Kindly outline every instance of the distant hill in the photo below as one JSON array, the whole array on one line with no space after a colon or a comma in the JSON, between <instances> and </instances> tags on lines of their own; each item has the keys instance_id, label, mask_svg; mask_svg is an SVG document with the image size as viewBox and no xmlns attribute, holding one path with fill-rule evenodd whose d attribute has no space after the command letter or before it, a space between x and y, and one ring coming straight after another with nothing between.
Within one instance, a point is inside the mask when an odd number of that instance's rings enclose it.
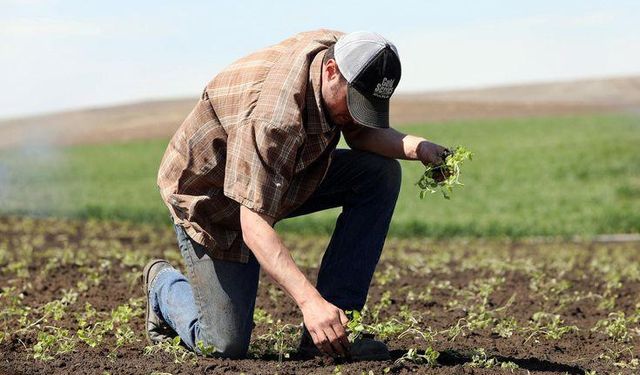
<instances>
[{"instance_id":1,"label":"distant hill","mask_svg":"<svg viewBox=\"0 0 640 375\"><path fill-rule=\"evenodd\" d=\"M623 77L513 85L473 89L421 93L399 96L393 108L400 123L426 121L435 121L457 119L516 117L541 116L598 112L627 112L640 113L640 76Z\"/></svg>"},{"instance_id":2,"label":"distant hill","mask_svg":"<svg viewBox=\"0 0 640 375\"><path fill-rule=\"evenodd\" d=\"M515 85L475 89L395 95L392 101L391 113L392 123L398 125L412 123L481 118L523 117L619 111L640 113L640 76ZM196 98L150 101L109 107L85 109L0 121L0 148L25 147L32 145L50 144L63 145L106 142L163 137L170 137L195 104Z\"/></svg>"}]
</instances>

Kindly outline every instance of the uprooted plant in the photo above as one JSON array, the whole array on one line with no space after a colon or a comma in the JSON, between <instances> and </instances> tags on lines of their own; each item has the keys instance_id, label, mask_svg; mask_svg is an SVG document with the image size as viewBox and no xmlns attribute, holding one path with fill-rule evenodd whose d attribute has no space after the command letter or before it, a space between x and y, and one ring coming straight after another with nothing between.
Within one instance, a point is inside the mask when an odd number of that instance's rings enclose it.
<instances>
[{"instance_id":1,"label":"uprooted plant","mask_svg":"<svg viewBox=\"0 0 640 375\"><path fill-rule=\"evenodd\" d=\"M462 163L466 160L472 160L473 154L463 146L457 146L453 152L447 150L444 156L444 163L437 166L427 166L423 174L416 184L420 189L419 195L422 200L428 193L434 193L440 190L445 199L450 199L451 194L455 185L464 185L459 181Z\"/></svg>"}]
</instances>

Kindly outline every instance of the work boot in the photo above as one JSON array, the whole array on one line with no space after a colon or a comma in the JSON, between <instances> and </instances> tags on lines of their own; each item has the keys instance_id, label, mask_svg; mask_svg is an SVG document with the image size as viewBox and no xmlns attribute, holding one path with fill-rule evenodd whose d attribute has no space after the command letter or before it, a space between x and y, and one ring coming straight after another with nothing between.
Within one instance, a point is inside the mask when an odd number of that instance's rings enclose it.
<instances>
[{"instance_id":1,"label":"work boot","mask_svg":"<svg viewBox=\"0 0 640 375\"><path fill-rule=\"evenodd\" d=\"M352 361L381 361L390 359L390 355L387 347L385 343L374 339L374 335L370 333L362 332L351 344L349 352L346 359ZM298 354L307 359L323 355L313 342L311 336L306 328L303 328L303 332L298 349Z\"/></svg>"},{"instance_id":2,"label":"work boot","mask_svg":"<svg viewBox=\"0 0 640 375\"><path fill-rule=\"evenodd\" d=\"M150 298L150 287L156 277L161 270L169 268L173 268L166 260L158 259L154 259L147 263L144 268L142 273L143 283L143 288L146 298L147 304L146 308L145 321L146 334L148 341L152 344L169 341L178 335L152 308Z\"/></svg>"}]
</instances>

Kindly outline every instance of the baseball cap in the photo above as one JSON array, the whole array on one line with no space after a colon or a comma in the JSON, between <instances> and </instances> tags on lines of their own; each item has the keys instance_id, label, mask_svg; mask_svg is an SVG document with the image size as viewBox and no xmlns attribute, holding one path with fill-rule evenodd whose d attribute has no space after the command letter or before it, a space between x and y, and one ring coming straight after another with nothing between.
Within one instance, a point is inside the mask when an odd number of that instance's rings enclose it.
<instances>
[{"instance_id":1,"label":"baseball cap","mask_svg":"<svg viewBox=\"0 0 640 375\"><path fill-rule=\"evenodd\" d=\"M366 31L356 31L343 36L335 43L334 54L336 63L342 74L348 82L347 103L349 111L356 123L375 128L389 128L389 100L400 80L401 74L401 65L397 50L394 44L378 34Z\"/></svg>"}]
</instances>

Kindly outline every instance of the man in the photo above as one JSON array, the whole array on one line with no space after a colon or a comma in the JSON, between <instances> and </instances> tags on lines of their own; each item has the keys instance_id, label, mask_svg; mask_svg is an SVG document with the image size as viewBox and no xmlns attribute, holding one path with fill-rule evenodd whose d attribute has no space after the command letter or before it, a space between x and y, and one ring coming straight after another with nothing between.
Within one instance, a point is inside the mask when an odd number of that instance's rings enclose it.
<instances>
[{"instance_id":1,"label":"man","mask_svg":"<svg viewBox=\"0 0 640 375\"><path fill-rule=\"evenodd\" d=\"M325 29L301 34L241 59L219 73L206 87L198 103L170 141L157 177L161 195L171 214L188 274L188 279L164 260L153 260L142 270L148 301L146 324L149 339L154 343L179 335L184 344L199 354L212 346L219 356L237 358L247 355L260 267L296 302L303 315L305 328L299 349L303 355L347 356L355 360L389 358L387 346L367 335L352 344L347 339L345 310L361 310L383 246L399 190L401 173L397 158L416 160L432 165L441 165L444 148L417 137L406 135L389 128L389 99L400 80L401 69L396 47L381 36L368 32L342 33ZM344 207L321 263L315 288L305 277L272 227L279 220L339 206ZM341 132L352 150L335 150Z\"/></svg>"}]
</instances>

